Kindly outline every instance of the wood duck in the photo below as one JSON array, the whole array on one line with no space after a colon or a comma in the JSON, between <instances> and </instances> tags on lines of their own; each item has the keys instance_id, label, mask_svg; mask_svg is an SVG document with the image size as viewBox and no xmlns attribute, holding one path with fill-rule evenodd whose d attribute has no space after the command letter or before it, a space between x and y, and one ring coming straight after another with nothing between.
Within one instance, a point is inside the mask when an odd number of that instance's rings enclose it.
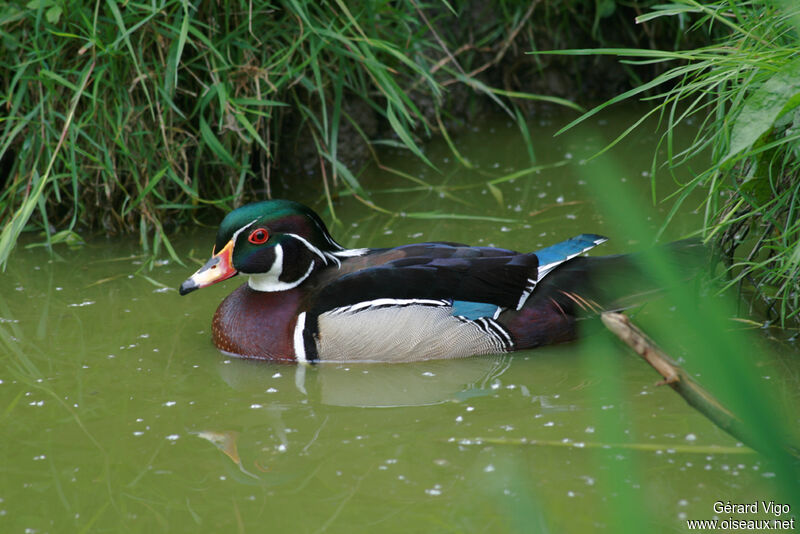
<instances>
[{"instance_id":1,"label":"wood duck","mask_svg":"<svg viewBox=\"0 0 800 534\"><path fill-rule=\"evenodd\" d=\"M212 319L213 341L220 350L244 358L306 362L329 361L363 361L402 362L510 352L575 339L578 320L602 308L619 307L622 300L604 284L612 274L624 280L633 269L629 256L582 257L583 253L606 241L605 237L585 233L531 254L490 247L474 247L450 242L432 242L377 249L346 249L334 241L320 217L305 205L285 200L270 200L246 205L229 213L221 222L211 259L180 286L181 296L243 273L249 280L224 299Z\"/></svg>"}]
</instances>

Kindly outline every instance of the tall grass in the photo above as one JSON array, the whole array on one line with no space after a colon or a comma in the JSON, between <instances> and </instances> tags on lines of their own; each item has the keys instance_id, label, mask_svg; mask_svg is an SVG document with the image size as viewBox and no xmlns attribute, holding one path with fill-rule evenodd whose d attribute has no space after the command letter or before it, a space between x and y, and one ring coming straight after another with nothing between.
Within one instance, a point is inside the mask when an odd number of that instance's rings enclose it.
<instances>
[{"instance_id":1,"label":"tall grass","mask_svg":"<svg viewBox=\"0 0 800 534\"><path fill-rule=\"evenodd\" d=\"M522 107L534 100L578 108L555 94L587 94L587 87L607 89L645 72L634 68L612 74L585 64L595 60L552 61L521 54L525 50L594 44L640 46L662 41L673 47L680 33L658 21L633 28L629 21L642 7L622 2L538 1L503 0L489 4L472 0L346 2L301 0L206 2L159 0L151 2L32 0L0 4L0 266L4 266L21 231L42 230L46 244L78 241L78 232L138 233L142 246L154 256L172 250L167 236L180 225L194 222L202 211L227 210L249 199L270 197L277 184L298 187L295 172L319 174L318 186L334 218L335 195L348 194L380 210L358 177L359 168L380 143L398 146L430 165L420 144L430 134L443 134L458 160L468 167L470 158L456 151L447 130L489 103L518 122L532 165L536 165ZM419 186L432 187L413 176L399 174Z\"/></svg>"},{"instance_id":2,"label":"tall grass","mask_svg":"<svg viewBox=\"0 0 800 534\"><path fill-rule=\"evenodd\" d=\"M667 128L661 144L667 157L653 160L654 200L656 170L668 172L677 165L691 165L697 174L668 199L674 203L670 219L694 190L704 190L707 195L699 208L706 214L701 232L727 263L725 287L735 286L752 296L750 303L784 326L800 323L800 58L800 6L793 2L758 0L743 3L730 0L701 3L691 0L656 6L653 11L637 18L640 23L663 17L673 17L685 22L690 30L700 32L715 28L725 33L723 38L706 47L674 52L659 50L627 49L575 50L556 53L583 54L607 54L629 58L631 64L670 62L673 66L661 75L598 106L566 127L572 126L621 101L641 97L656 103L649 112L620 136L625 137L650 115L658 115ZM695 121L700 130L687 149L675 150L675 128L680 122Z\"/></svg>"},{"instance_id":3,"label":"tall grass","mask_svg":"<svg viewBox=\"0 0 800 534\"><path fill-rule=\"evenodd\" d=\"M188 2L181 0L146 2L32 0L27 3L6 3L0 9L3 52L0 56L0 181L8 173L0 198L0 265L4 264L21 231L32 226L43 229L48 243L68 237L78 228L102 229L108 233L138 232L144 248L172 250L166 233L177 224L191 221L198 207L229 207L256 196L270 196L277 164L298 158L311 159L320 171L330 207L333 193L342 188L371 203L344 151L361 138L370 150L375 137L404 148L430 165L419 145L420 138L443 128L448 94L483 95L514 116L516 107L509 96L479 80L477 74L503 60L533 8L518 2L501 2L502 14L473 27L472 41L457 49L451 43L459 18L448 2L435 3L378 1L353 4L341 1L288 0L280 2ZM388 131L366 131L364 115L376 115ZM514 98L537 99L576 107L563 99L514 92ZM482 65L477 60L493 53Z\"/></svg>"}]
</instances>

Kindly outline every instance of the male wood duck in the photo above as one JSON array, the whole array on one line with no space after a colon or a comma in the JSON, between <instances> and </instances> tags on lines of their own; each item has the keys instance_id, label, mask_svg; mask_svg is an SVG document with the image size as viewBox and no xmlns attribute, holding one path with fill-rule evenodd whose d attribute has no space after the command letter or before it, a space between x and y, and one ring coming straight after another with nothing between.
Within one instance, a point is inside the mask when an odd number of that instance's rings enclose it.
<instances>
[{"instance_id":1,"label":"male wood duck","mask_svg":"<svg viewBox=\"0 0 800 534\"><path fill-rule=\"evenodd\" d=\"M628 256L584 257L579 255L606 241L605 237L586 233L533 253L444 242L419 243L380 249L346 249L334 241L320 217L305 205L285 200L269 200L243 206L226 215L220 226L210 260L179 287L182 295L244 273L249 280L223 300L212 319L213 341L221 351L245 358L306 362L329 361L363 361L402 362L510 352L575 339L578 319L601 308L619 306L622 299L604 284L612 274L623 279L635 270Z\"/></svg>"}]
</instances>

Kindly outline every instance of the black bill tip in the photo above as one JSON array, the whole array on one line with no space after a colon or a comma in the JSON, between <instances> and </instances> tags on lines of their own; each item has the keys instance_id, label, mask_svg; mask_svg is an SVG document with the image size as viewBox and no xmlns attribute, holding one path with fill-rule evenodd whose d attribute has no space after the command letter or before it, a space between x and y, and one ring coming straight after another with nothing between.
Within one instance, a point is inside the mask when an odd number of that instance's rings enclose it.
<instances>
[{"instance_id":1,"label":"black bill tip","mask_svg":"<svg viewBox=\"0 0 800 534\"><path fill-rule=\"evenodd\" d=\"M190 278L182 283L179 289L179 294L183 296L199 288L196 282Z\"/></svg>"}]
</instances>

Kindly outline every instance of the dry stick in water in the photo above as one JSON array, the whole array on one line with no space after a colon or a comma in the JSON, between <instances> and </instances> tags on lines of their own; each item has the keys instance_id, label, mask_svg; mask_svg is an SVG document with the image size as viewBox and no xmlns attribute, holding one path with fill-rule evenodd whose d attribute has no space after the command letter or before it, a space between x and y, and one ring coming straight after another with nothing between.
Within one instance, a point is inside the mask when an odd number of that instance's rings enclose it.
<instances>
[{"instance_id":1,"label":"dry stick in water","mask_svg":"<svg viewBox=\"0 0 800 534\"><path fill-rule=\"evenodd\" d=\"M602 312L601 317L602 321L607 328L628 345L659 373L665 379L658 384L667 384L686 400L688 404L697 410L719 427L738 440L753 448L757 441L752 439L750 434L739 419L693 379L690 375L667 355L645 334L624 315L616 312Z\"/></svg>"}]
</instances>

